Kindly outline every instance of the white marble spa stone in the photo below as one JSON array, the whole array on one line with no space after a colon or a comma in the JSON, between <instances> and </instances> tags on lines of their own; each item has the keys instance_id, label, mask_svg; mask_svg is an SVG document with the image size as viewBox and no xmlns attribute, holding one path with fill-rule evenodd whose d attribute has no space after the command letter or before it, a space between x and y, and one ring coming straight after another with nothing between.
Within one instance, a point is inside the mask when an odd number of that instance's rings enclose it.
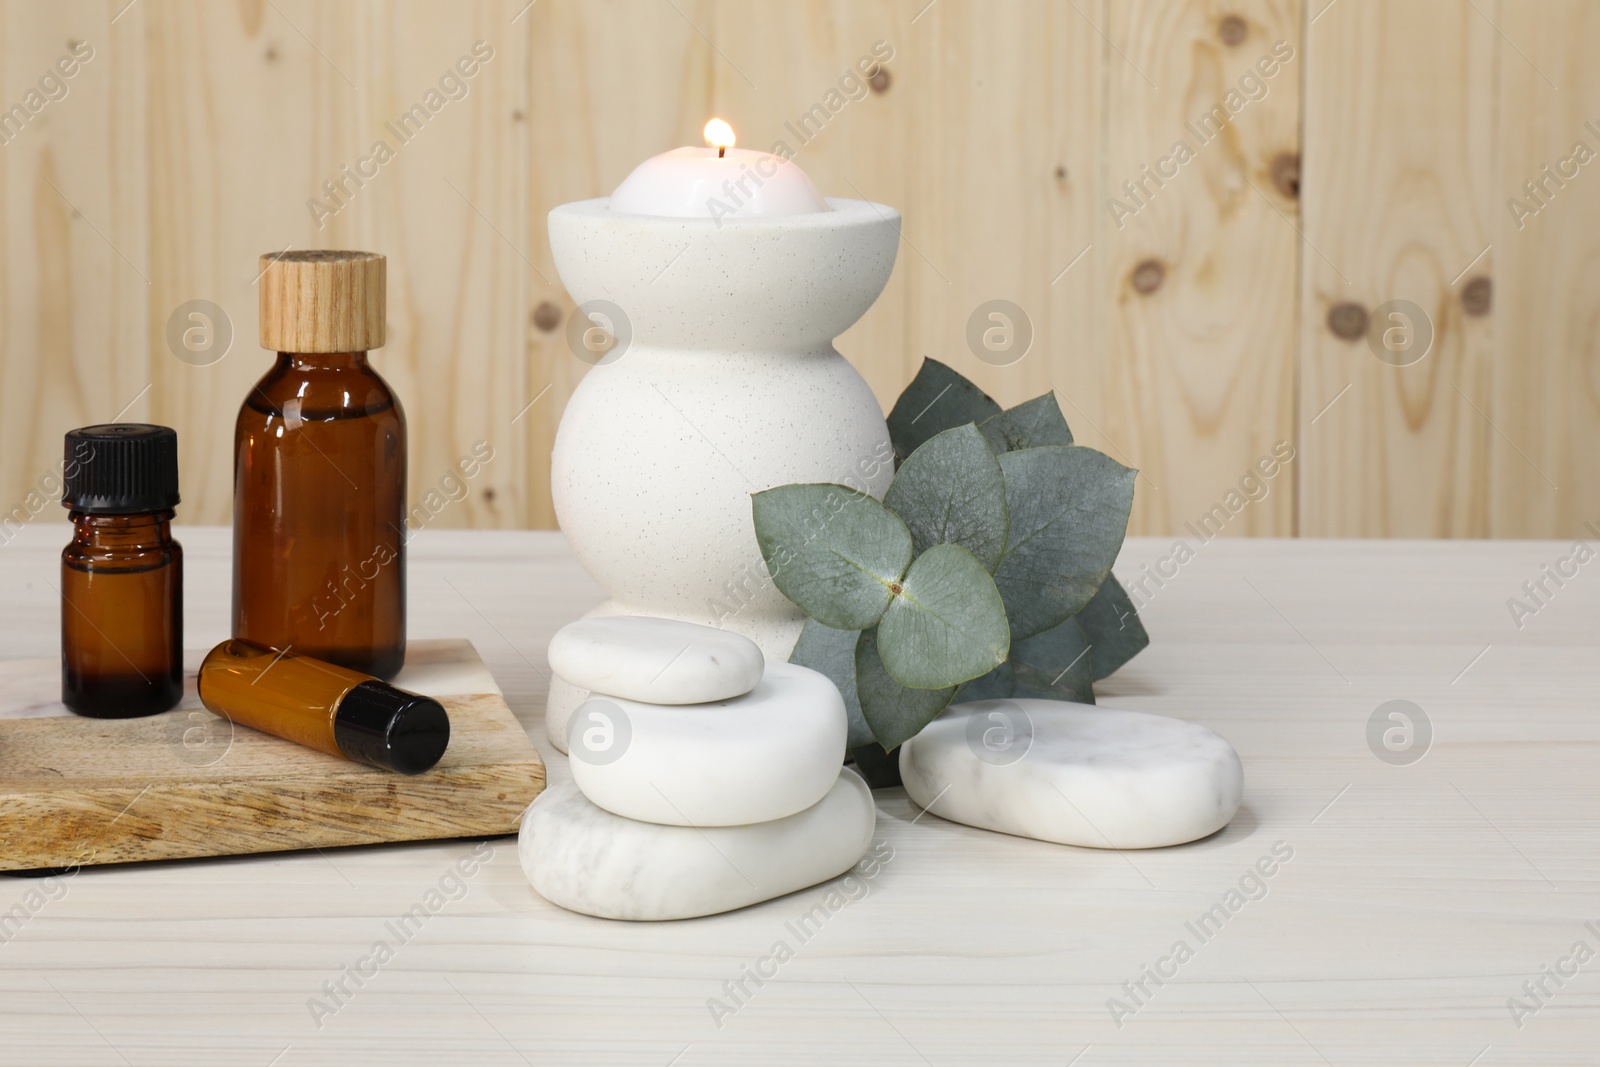
<instances>
[{"instance_id":1,"label":"white marble spa stone","mask_svg":"<svg viewBox=\"0 0 1600 1067\"><path fill-rule=\"evenodd\" d=\"M845 755L848 724L843 698L828 677L797 664L770 663L752 692L727 700L691 705L661 705L607 696L591 696L571 717L567 741L573 780L582 792L602 809L631 819L676 826L727 826L774 821L817 804L833 785Z\"/></svg>"},{"instance_id":2,"label":"white marble spa stone","mask_svg":"<svg viewBox=\"0 0 1600 1067\"><path fill-rule=\"evenodd\" d=\"M765 662L786 662L792 653L804 618L795 608L796 619L739 613L737 631L750 638L761 650ZM547 735L553 747L566 754L569 722L571 715L590 694L589 689L571 684L558 675L550 676L545 721ZM585 618L609 618L642 614L640 610L609 599L591 611ZM653 608L648 614L652 617L666 617L699 625L714 618L702 608L695 612L673 612ZM722 619L731 629L736 620Z\"/></svg>"},{"instance_id":3,"label":"white marble spa stone","mask_svg":"<svg viewBox=\"0 0 1600 1067\"><path fill-rule=\"evenodd\" d=\"M846 872L865 855L875 828L875 809L869 788L854 772L844 768L821 801L796 814L772 822L705 829L650 824L623 818L592 804L571 782L550 787L532 803L523 818L518 843L519 861L535 890L553 903L576 912L612 919L673 920L721 913L791 893Z\"/></svg>"},{"instance_id":4,"label":"white marble spa stone","mask_svg":"<svg viewBox=\"0 0 1600 1067\"><path fill-rule=\"evenodd\" d=\"M1141 712L1038 699L980 701L953 705L901 749L899 770L911 800L942 818L976 827L1041 840L1081 846L1124 849L1174 845L1205 837L1226 825L1240 806L1243 782L1242 765L1230 742L1201 725Z\"/></svg>"},{"instance_id":5,"label":"white marble spa stone","mask_svg":"<svg viewBox=\"0 0 1600 1067\"><path fill-rule=\"evenodd\" d=\"M571 685L591 692L659 704L679 705L724 700L750 692L761 679L765 660L757 644L740 634L677 620L640 616L581 619L560 629L549 644L548 655L552 671Z\"/></svg>"}]
</instances>

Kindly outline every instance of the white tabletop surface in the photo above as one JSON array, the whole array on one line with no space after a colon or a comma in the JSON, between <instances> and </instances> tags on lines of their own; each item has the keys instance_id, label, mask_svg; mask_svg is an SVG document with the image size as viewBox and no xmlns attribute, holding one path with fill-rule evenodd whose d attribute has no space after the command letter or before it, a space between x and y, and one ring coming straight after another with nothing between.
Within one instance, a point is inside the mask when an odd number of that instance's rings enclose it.
<instances>
[{"instance_id":1,"label":"white tabletop surface","mask_svg":"<svg viewBox=\"0 0 1600 1067\"><path fill-rule=\"evenodd\" d=\"M88 869L52 883L48 901L24 896L43 882L0 877L0 916L22 904L27 920L0 931L0 1064L13 1065L588 1064L1073 1064L1544 1065L1600 1061L1600 561L1586 563L1517 628L1506 603L1571 548L1549 543L1215 541L1156 589L1144 613L1154 644L1102 687L1102 703L1196 719L1230 738L1245 762L1245 806L1223 833L1186 847L1129 853L1070 848L987 833L921 815L899 789L877 794L880 867L828 910L828 884L728 915L666 924L621 924L568 913L538 898L520 873L513 838ZM411 545L411 637L472 637L560 782L567 768L543 738L544 648L553 631L601 598L555 533L423 531ZM42 518L0 547L0 659L57 655L56 558L67 527ZM225 530L180 529L187 556L187 644L198 650L225 636L230 584ZM1368 717L1395 698L1415 702L1432 722L1432 750L1410 766L1385 763L1367 745ZM1187 926L1221 901L1274 846L1293 854L1204 942ZM360 964L399 916L443 885L445 903L380 966ZM1116 571L1128 583L1172 549L1167 538L1130 541ZM1182 940L1192 954L1137 1003L1125 990ZM746 976L783 941L794 951L759 987ZM803 942L791 924L821 904L826 920ZM477 850L488 860L457 881L451 867ZM323 987L342 978L350 995L330 999Z\"/></svg>"}]
</instances>

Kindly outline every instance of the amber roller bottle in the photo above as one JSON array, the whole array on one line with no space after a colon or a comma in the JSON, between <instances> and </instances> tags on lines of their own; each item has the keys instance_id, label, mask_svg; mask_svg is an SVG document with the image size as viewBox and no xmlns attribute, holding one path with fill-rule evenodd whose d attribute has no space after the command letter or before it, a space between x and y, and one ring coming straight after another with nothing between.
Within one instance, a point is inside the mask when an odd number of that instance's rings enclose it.
<instances>
[{"instance_id":1,"label":"amber roller bottle","mask_svg":"<svg viewBox=\"0 0 1600 1067\"><path fill-rule=\"evenodd\" d=\"M106 424L74 430L66 434L63 503L69 510L75 533L61 555L62 700L74 713L95 718L126 718L160 713L176 705L182 697L182 552L169 527L179 500L176 434L171 428L144 424Z\"/></svg>"},{"instance_id":2,"label":"amber roller bottle","mask_svg":"<svg viewBox=\"0 0 1600 1067\"><path fill-rule=\"evenodd\" d=\"M199 696L209 711L233 721L331 754L408 775L422 773L437 764L449 742L449 721L443 705L430 698L401 690L360 673L288 651L277 650L235 638L217 645L204 659L198 677Z\"/></svg>"},{"instance_id":3,"label":"amber roller bottle","mask_svg":"<svg viewBox=\"0 0 1600 1067\"><path fill-rule=\"evenodd\" d=\"M233 635L267 646L285 648L379 678L391 678L402 666L405 650L404 516L407 464L405 419L398 399L368 363L367 352L385 344L385 257L366 252L306 251L262 256L259 284L260 344L278 353L276 365L249 392L239 412L235 437Z\"/></svg>"}]
</instances>

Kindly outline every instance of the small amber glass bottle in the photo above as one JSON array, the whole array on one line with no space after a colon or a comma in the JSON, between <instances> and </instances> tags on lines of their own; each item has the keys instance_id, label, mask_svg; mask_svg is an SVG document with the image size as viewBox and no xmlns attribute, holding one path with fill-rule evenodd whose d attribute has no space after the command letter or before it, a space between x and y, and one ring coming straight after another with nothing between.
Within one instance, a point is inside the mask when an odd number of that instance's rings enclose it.
<instances>
[{"instance_id":1,"label":"small amber glass bottle","mask_svg":"<svg viewBox=\"0 0 1600 1067\"><path fill-rule=\"evenodd\" d=\"M128 718L158 713L174 707L182 698L182 553L169 528L179 499L176 435L171 428L142 424L106 424L74 430L66 435L63 502L74 526L73 540L63 549L61 570L62 702L75 713L94 718Z\"/></svg>"},{"instance_id":2,"label":"small amber glass bottle","mask_svg":"<svg viewBox=\"0 0 1600 1067\"><path fill-rule=\"evenodd\" d=\"M284 647L381 678L392 677L402 665L405 651L405 503L407 460L405 420L399 401L367 361L367 351L385 344L385 260L381 255L359 252L292 252L261 257L260 344L278 352L276 365L246 396L235 426L233 635L271 647Z\"/></svg>"},{"instance_id":3,"label":"small amber glass bottle","mask_svg":"<svg viewBox=\"0 0 1600 1067\"><path fill-rule=\"evenodd\" d=\"M410 775L425 772L437 763L449 743L449 722L444 708L436 700L401 690L360 673L287 650L279 650L235 638L217 645L205 658L199 672L199 694L203 704L214 713L232 721L337 756Z\"/></svg>"}]
</instances>

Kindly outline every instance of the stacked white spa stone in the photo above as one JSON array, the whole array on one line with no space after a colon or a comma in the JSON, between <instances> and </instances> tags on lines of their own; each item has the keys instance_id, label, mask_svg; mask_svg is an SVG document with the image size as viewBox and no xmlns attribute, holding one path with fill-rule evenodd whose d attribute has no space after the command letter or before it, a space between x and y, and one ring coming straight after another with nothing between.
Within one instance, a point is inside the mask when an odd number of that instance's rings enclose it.
<instances>
[{"instance_id":1,"label":"stacked white spa stone","mask_svg":"<svg viewBox=\"0 0 1600 1067\"><path fill-rule=\"evenodd\" d=\"M551 787L532 804L523 818L519 842L520 861L535 889L550 901L573 911L615 919L664 920L720 913L786 894L842 874L863 857L874 831L875 810L870 791L858 775L843 768L848 723L842 696L829 678L787 662L767 664L755 643L737 634L673 620L628 616L584 619L559 630L548 650L553 673L589 695L571 716L567 738L573 782Z\"/></svg>"}]
</instances>

